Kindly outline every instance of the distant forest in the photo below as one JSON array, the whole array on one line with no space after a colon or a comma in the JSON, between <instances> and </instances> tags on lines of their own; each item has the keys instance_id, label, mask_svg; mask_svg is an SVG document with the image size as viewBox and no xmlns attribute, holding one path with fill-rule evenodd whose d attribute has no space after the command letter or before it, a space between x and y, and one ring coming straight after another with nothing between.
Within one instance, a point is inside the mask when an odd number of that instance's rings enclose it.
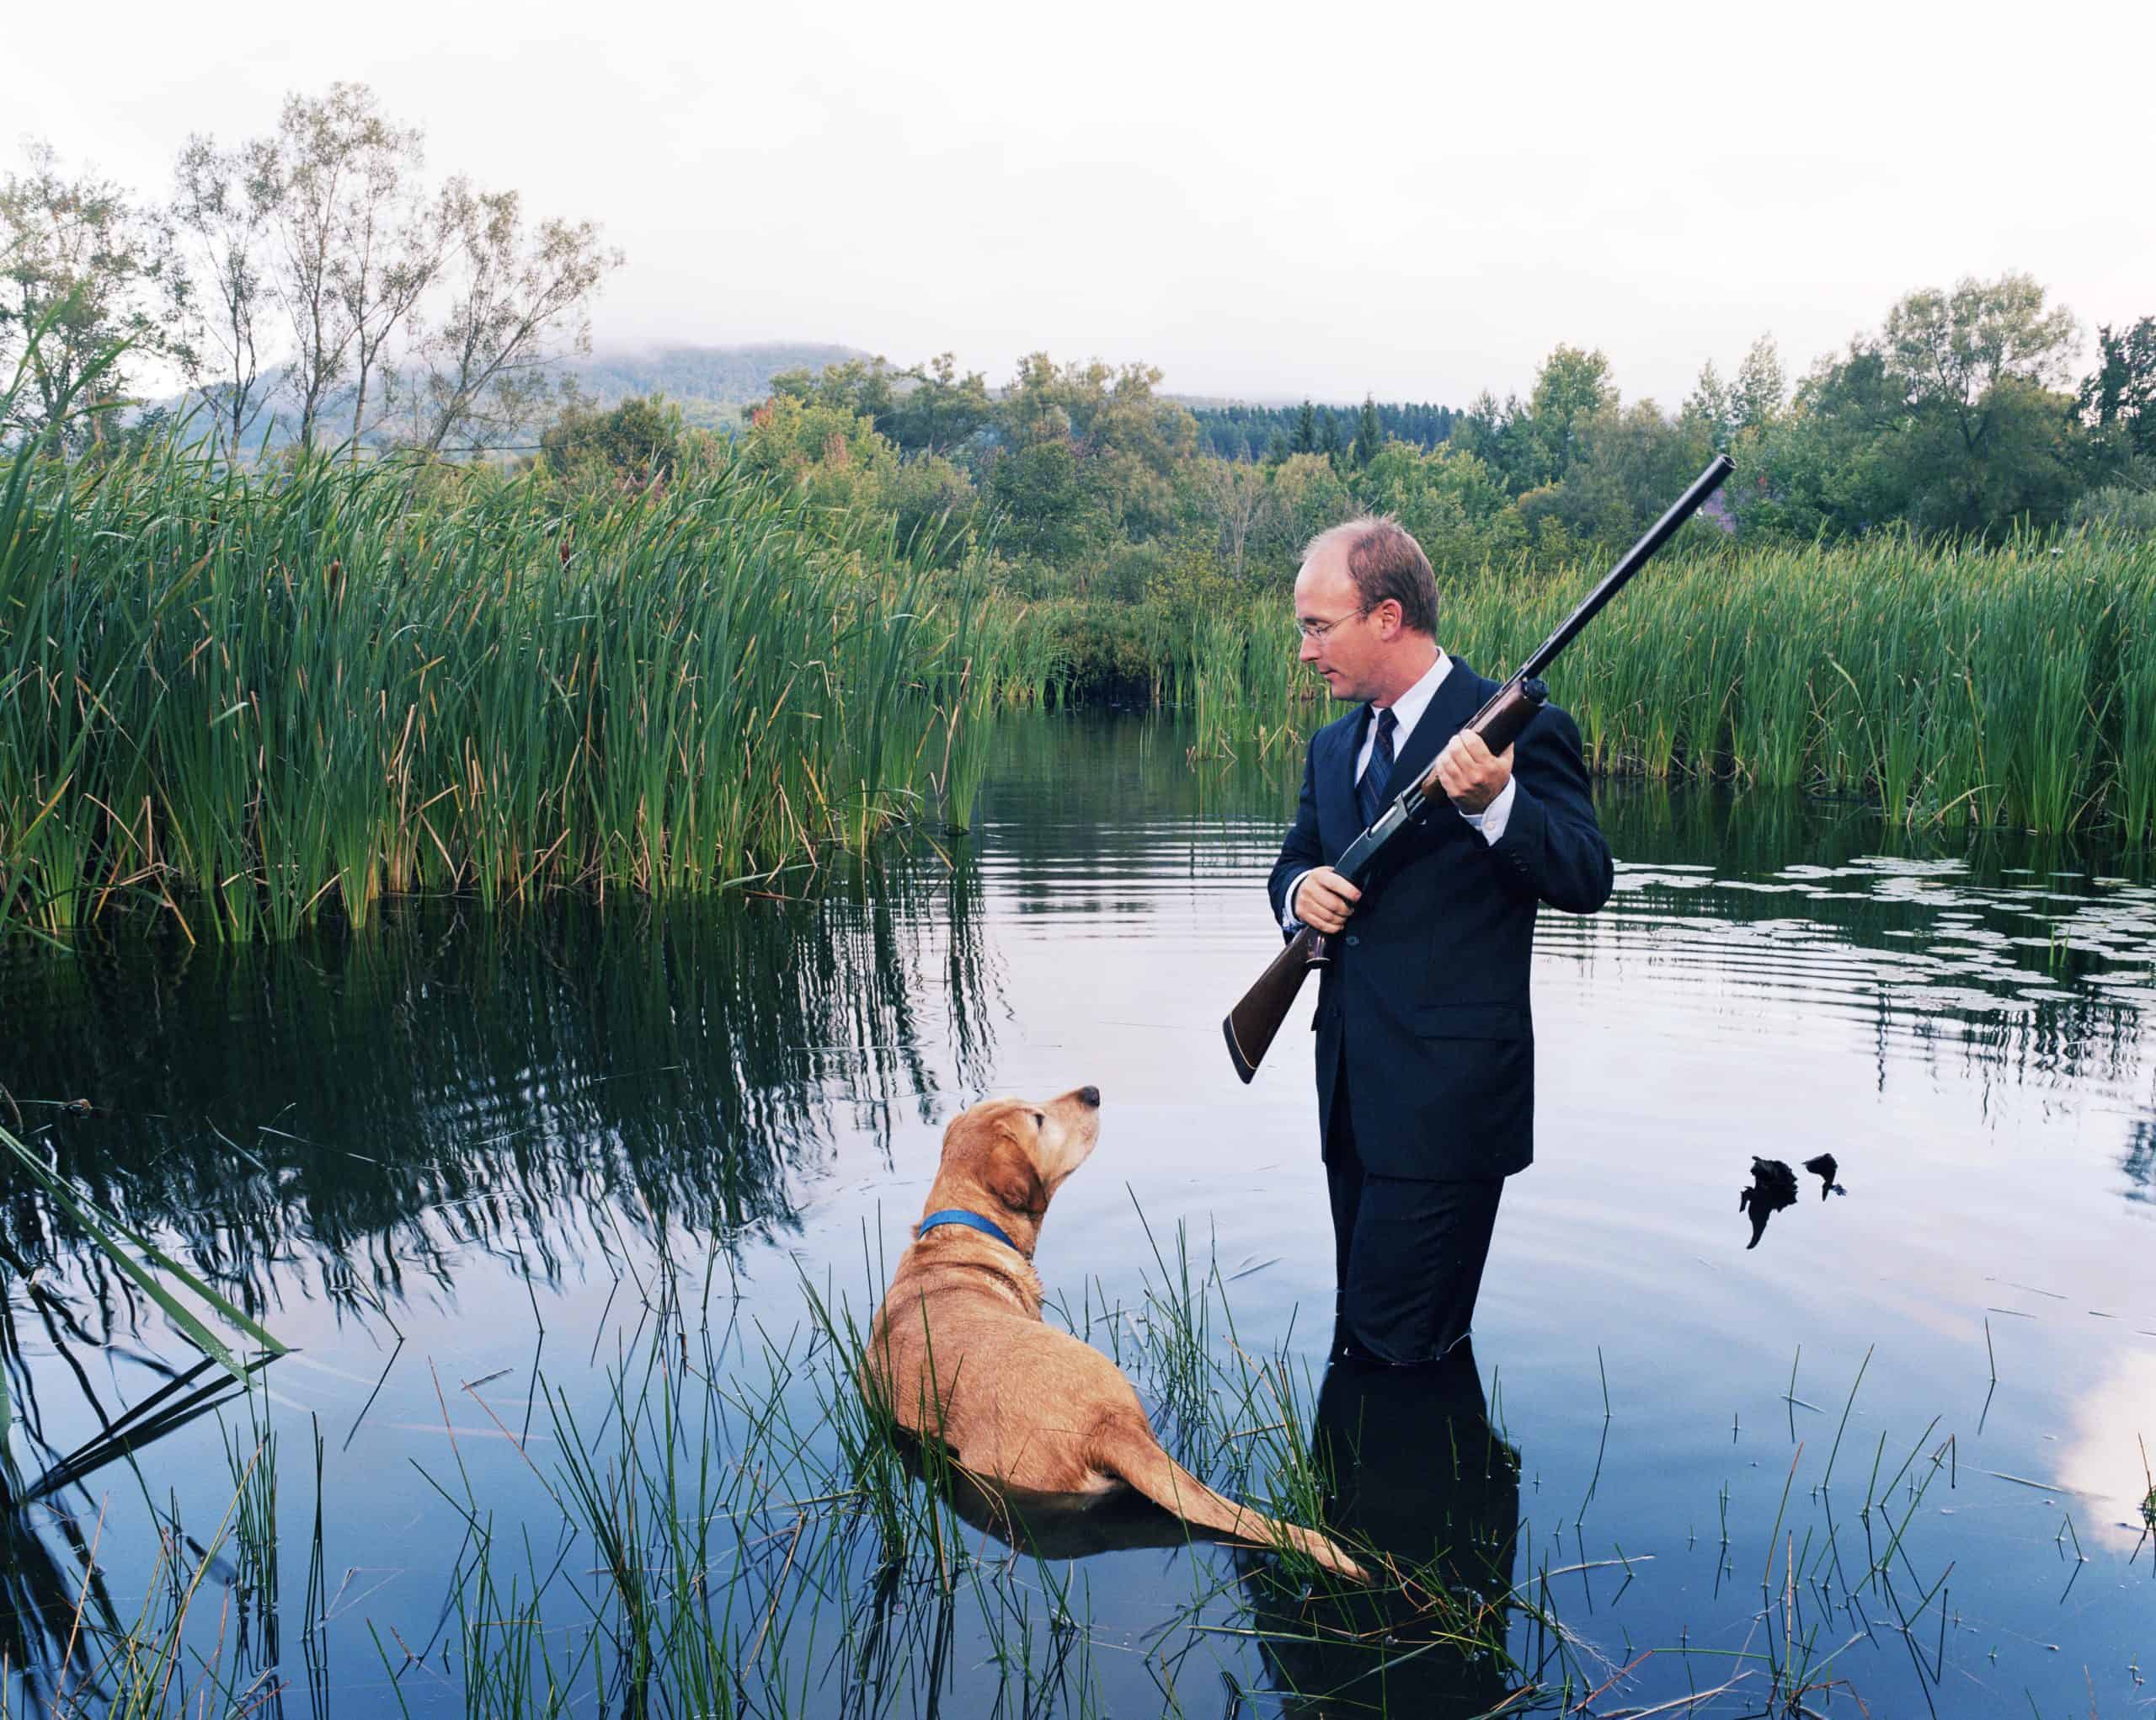
<instances>
[{"instance_id":1,"label":"distant forest","mask_svg":"<svg viewBox=\"0 0 2156 1720\"><path fill-rule=\"evenodd\" d=\"M1278 460L1294 453L1342 454L1361 436L1369 446L1385 439L1402 441L1428 451L1450 439L1458 414L1452 408L1424 403L1369 403L1374 420L1365 421L1360 409L1319 404L1305 400L1299 406L1271 407L1239 403L1191 403L1188 407L1197 425L1201 451L1229 460Z\"/></svg>"}]
</instances>

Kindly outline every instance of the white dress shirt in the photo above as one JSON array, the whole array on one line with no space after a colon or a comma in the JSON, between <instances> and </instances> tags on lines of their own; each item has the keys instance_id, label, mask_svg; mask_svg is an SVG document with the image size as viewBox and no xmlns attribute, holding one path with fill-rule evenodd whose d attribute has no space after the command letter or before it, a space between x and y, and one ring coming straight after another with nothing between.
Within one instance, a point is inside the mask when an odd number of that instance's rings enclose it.
<instances>
[{"instance_id":1,"label":"white dress shirt","mask_svg":"<svg viewBox=\"0 0 2156 1720\"><path fill-rule=\"evenodd\" d=\"M1393 740L1395 759L1405 750L1408 739L1451 668L1451 659L1441 648L1431 669L1391 703L1396 725ZM1481 814L1470 813L1454 806L1460 817L1480 831L1487 843L1494 845L1503 835L1514 796L1515 783L1509 777L1503 788ZM1294 916L1293 905L1301 880L1309 875L1307 870L1293 878L1283 898L1283 927L1291 933L1304 923ZM1369 767L1374 745L1377 722L1369 722L1355 762L1355 780L1358 785Z\"/></svg>"}]
</instances>

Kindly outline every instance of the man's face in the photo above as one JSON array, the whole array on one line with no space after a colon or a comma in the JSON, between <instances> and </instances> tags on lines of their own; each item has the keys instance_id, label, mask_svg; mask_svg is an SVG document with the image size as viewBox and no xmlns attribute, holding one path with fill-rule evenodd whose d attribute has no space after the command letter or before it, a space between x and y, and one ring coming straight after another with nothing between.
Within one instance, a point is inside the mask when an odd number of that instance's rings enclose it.
<instances>
[{"instance_id":1,"label":"man's face","mask_svg":"<svg viewBox=\"0 0 2156 1720\"><path fill-rule=\"evenodd\" d=\"M1299 654L1299 660L1313 666L1326 682L1332 699L1359 702L1376 697L1385 689L1386 678L1380 671L1391 655L1400 635L1397 604L1389 601L1369 614L1360 614L1361 596L1348 568L1345 548L1322 550L1303 565L1294 583L1295 617L1305 628ZM1307 629L1314 625L1321 630L1314 638Z\"/></svg>"}]
</instances>

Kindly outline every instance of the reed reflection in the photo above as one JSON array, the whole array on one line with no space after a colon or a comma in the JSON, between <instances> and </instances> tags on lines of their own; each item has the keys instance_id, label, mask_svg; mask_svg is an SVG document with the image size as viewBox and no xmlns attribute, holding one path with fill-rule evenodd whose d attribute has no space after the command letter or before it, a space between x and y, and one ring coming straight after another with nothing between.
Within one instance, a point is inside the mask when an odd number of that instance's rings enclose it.
<instances>
[{"instance_id":1,"label":"reed reflection","mask_svg":"<svg viewBox=\"0 0 2156 1720\"><path fill-rule=\"evenodd\" d=\"M985 948L976 871L962 864L926 897L919 881L867 877L820 900L692 905L664 911L563 902L529 916L478 918L440 905L395 916L367 937L237 950L84 947L68 960L13 977L47 1030L16 1037L0 1075L33 1138L87 1194L139 1229L177 1239L213 1282L259 1312L317 1274L328 1295L387 1303L448 1281L447 1257L472 1246L498 1250L544 1282L579 1269L601 1220L641 1230L671 1224L726 1237L791 1221L798 1187L826 1162L841 1131L884 1144L900 1122L931 1118L940 1083L978 1084L995 1049L994 969ZM0 1258L19 1275L68 1254L41 1204L19 1190L0 1203Z\"/></svg>"}]
</instances>

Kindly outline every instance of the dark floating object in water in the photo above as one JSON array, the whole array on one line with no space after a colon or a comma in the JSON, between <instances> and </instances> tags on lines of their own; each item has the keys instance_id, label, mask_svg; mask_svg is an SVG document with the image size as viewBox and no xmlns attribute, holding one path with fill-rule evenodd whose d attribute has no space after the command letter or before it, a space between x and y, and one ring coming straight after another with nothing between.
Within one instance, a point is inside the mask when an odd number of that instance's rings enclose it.
<instances>
[{"instance_id":1,"label":"dark floating object in water","mask_svg":"<svg viewBox=\"0 0 2156 1720\"><path fill-rule=\"evenodd\" d=\"M62 1115L72 1118L88 1118L96 1114L96 1108L88 1098L80 1098L62 1103L60 1108Z\"/></svg>"},{"instance_id":2,"label":"dark floating object in water","mask_svg":"<svg viewBox=\"0 0 2156 1720\"><path fill-rule=\"evenodd\" d=\"M1746 1248L1756 1247L1771 1215L1796 1204L1799 1187L1796 1173L1785 1162L1754 1157L1752 1162L1753 1180L1751 1185L1740 1192L1739 1209L1750 1214L1753 1233Z\"/></svg>"},{"instance_id":3,"label":"dark floating object in water","mask_svg":"<svg viewBox=\"0 0 2156 1720\"><path fill-rule=\"evenodd\" d=\"M1846 1194L1846 1189L1835 1180L1838 1170L1838 1162L1832 1153L1823 1153L1805 1162L1802 1168L1820 1177L1822 1180L1821 1199L1824 1200L1829 1194Z\"/></svg>"}]
</instances>

